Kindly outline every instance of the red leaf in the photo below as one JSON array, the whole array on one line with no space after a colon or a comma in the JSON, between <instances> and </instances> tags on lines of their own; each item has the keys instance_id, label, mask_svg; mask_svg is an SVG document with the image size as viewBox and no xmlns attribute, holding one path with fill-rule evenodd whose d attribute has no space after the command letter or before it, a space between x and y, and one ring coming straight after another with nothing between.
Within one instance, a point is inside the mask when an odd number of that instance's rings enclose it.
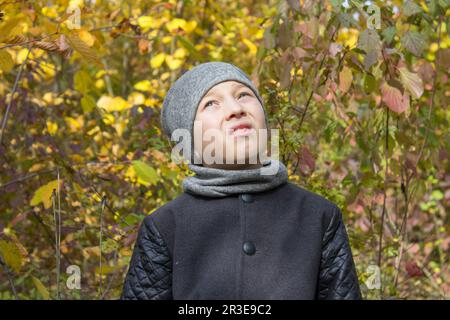
<instances>
[{"instance_id":1,"label":"red leaf","mask_svg":"<svg viewBox=\"0 0 450 320\"><path fill-rule=\"evenodd\" d=\"M389 86L387 83L383 83L381 87L382 99L385 104L393 111L397 113L401 113L405 111L409 108L409 96L406 91L402 96L400 90L394 87Z\"/></svg>"},{"instance_id":2,"label":"red leaf","mask_svg":"<svg viewBox=\"0 0 450 320\"><path fill-rule=\"evenodd\" d=\"M424 274L423 273L416 263L413 261L409 261L407 262L405 267L409 277L420 277Z\"/></svg>"}]
</instances>

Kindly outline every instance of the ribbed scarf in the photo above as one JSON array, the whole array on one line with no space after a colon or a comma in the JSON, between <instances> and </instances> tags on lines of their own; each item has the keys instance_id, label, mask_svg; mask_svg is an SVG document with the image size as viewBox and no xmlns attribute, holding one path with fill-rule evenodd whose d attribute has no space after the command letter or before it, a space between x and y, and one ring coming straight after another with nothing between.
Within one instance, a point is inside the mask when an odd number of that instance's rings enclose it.
<instances>
[{"instance_id":1,"label":"ribbed scarf","mask_svg":"<svg viewBox=\"0 0 450 320\"><path fill-rule=\"evenodd\" d=\"M211 168L191 163L187 166L196 174L193 176L186 177L183 183L183 188L185 192L197 195L216 198L224 197L236 194L247 193L256 193L276 188L278 186L287 182L288 178L287 170L284 164L276 160L270 159L263 162L263 167L255 169L233 170ZM278 169L275 174L267 175L260 174L263 168L269 169L269 167L278 165Z\"/></svg>"}]
</instances>

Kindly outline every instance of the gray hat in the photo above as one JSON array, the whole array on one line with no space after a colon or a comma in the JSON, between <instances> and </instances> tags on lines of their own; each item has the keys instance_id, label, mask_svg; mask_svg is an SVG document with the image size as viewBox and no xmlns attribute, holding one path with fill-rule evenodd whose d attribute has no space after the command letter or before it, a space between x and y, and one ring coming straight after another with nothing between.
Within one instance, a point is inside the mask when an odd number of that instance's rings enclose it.
<instances>
[{"instance_id":1,"label":"gray hat","mask_svg":"<svg viewBox=\"0 0 450 320\"><path fill-rule=\"evenodd\" d=\"M198 106L203 97L211 88L219 83L226 81L235 81L243 83L252 90L262 105L265 115L267 128L269 128L263 101L257 89L246 73L239 68L232 64L224 62L208 62L197 65L180 76L173 84L169 90L164 100L161 115L161 122L163 131L170 139L173 131L177 129L187 129L193 138L193 126ZM193 139L191 139L191 152L193 149ZM190 160L193 161L193 156Z\"/></svg>"}]
</instances>

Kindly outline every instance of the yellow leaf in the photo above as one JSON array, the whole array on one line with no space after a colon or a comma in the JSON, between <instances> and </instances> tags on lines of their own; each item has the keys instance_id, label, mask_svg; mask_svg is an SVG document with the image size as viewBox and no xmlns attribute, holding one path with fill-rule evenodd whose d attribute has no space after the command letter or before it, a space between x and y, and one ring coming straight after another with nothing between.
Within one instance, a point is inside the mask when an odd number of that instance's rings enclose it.
<instances>
[{"instance_id":1,"label":"yellow leaf","mask_svg":"<svg viewBox=\"0 0 450 320\"><path fill-rule=\"evenodd\" d=\"M164 53L159 53L150 60L151 67L155 69L160 67L164 61L165 59L166 54Z\"/></svg>"},{"instance_id":2,"label":"yellow leaf","mask_svg":"<svg viewBox=\"0 0 450 320\"><path fill-rule=\"evenodd\" d=\"M17 246L13 242L9 242L4 240L0 240L0 253L3 258L3 259L7 266L11 268L13 271L18 272L20 271L22 264L22 257L20 252Z\"/></svg>"},{"instance_id":3,"label":"yellow leaf","mask_svg":"<svg viewBox=\"0 0 450 320\"><path fill-rule=\"evenodd\" d=\"M195 21L191 21L187 23L186 23L184 27L183 28L187 33L191 33L196 27L197 26L197 22Z\"/></svg>"},{"instance_id":4,"label":"yellow leaf","mask_svg":"<svg viewBox=\"0 0 450 320\"><path fill-rule=\"evenodd\" d=\"M84 0L70 0L68 7L71 8L80 8L84 7Z\"/></svg>"},{"instance_id":5,"label":"yellow leaf","mask_svg":"<svg viewBox=\"0 0 450 320\"><path fill-rule=\"evenodd\" d=\"M119 121L119 122L113 125L114 129L115 129L119 136L123 136L122 135L126 127L127 121Z\"/></svg>"},{"instance_id":6,"label":"yellow leaf","mask_svg":"<svg viewBox=\"0 0 450 320\"><path fill-rule=\"evenodd\" d=\"M165 59L166 63L171 70L175 70L179 68L182 64L183 62L183 60L177 59L167 55Z\"/></svg>"},{"instance_id":7,"label":"yellow leaf","mask_svg":"<svg viewBox=\"0 0 450 320\"><path fill-rule=\"evenodd\" d=\"M95 201L100 203L102 201L100 197L100 196L95 193L92 195L92 197Z\"/></svg>"},{"instance_id":8,"label":"yellow leaf","mask_svg":"<svg viewBox=\"0 0 450 320\"><path fill-rule=\"evenodd\" d=\"M91 96L89 95L85 95L81 100L81 105L84 113L88 113L92 111L95 107L96 105L95 99Z\"/></svg>"},{"instance_id":9,"label":"yellow leaf","mask_svg":"<svg viewBox=\"0 0 450 320\"><path fill-rule=\"evenodd\" d=\"M74 76L74 88L81 93L85 94L90 90L91 90L92 83L92 79L88 72L84 71L86 70L80 69L82 70L77 71Z\"/></svg>"},{"instance_id":10,"label":"yellow leaf","mask_svg":"<svg viewBox=\"0 0 450 320\"><path fill-rule=\"evenodd\" d=\"M75 190L78 194L83 194L85 193L84 189L78 184L79 183L73 182L73 186Z\"/></svg>"},{"instance_id":11,"label":"yellow leaf","mask_svg":"<svg viewBox=\"0 0 450 320\"><path fill-rule=\"evenodd\" d=\"M29 261L28 257L28 253L29 254L27 250L22 244L19 240L17 236L12 232L11 231L8 235L13 241L17 248L20 253L23 260Z\"/></svg>"},{"instance_id":12,"label":"yellow leaf","mask_svg":"<svg viewBox=\"0 0 450 320\"><path fill-rule=\"evenodd\" d=\"M110 114L104 114L102 119L105 124L110 125L111 125L115 123L115 119L114 115Z\"/></svg>"},{"instance_id":13,"label":"yellow leaf","mask_svg":"<svg viewBox=\"0 0 450 320\"><path fill-rule=\"evenodd\" d=\"M52 205L52 201L51 197L52 195L53 189L57 190L58 186L58 180L54 180L36 190L34 195L30 203L31 206L35 206L42 202L44 204L44 208L48 209ZM61 187L63 182L64 181L60 179L60 189Z\"/></svg>"},{"instance_id":14,"label":"yellow leaf","mask_svg":"<svg viewBox=\"0 0 450 320\"><path fill-rule=\"evenodd\" d=\"M17 17L14 17L0 24L0 42L4 42L4 40L10 39L17 35L21 34L23 29L21 22L21 18Z\"/></svg>"},{"instance_id":15,"label":"yellow leaf","mask_svg":"<svg viewBox=\"0 0 450 320\"><path fill-rule=\"evenodd\" d=\"M10 72L12 69L14 65L14 62L9 52L4 49L1 49L0 52L0 70L1 70L6 73Z\"/></svg>"},{"instance_id":16,"label":"yellow leaf","mask_svg":"<svg viewBox=\"0 0 450 320\"><path fill-rule=\"evenodd\" d=\"M422 79L415 73L409 72L407 68L403 67L401 67L398 69L400 73L400 79L405 88L410 92L413 97L417 99L421 97L424 91Z\"/></svg>"},{"instance_id":17,"label":"yellow leaf","mask_svg":"<svg viewBox=\"0 0 450 320\"><path fill-rule=\"evenodd\" d=\"M39 66L40 64L40 68L38 69L38 73L45 79L47 80L53 78L55 75L55 67L53 64L45 62L46 61L40 61Z\"/></svg>"},{"instance_id":18,"label":"yellow leaf","mask_svg":"<svg viewBox=\"0 0 450 320\"><path fill-rule=\"evenodd\" d=\"M174 58L183 59L187 54L187 50L183 48L180 48L176 49L176 50L173 55Z\"/></svg>"},{"instance_id":19,"label":"yellow leaf","mask_svg":"<svg viewBox=\"0 0 450 320\"><path fill-rule=\"evenodd\" d=\"M68 117L64 117L64 119L69 128L71 132L75 132L80 130L83 126L84 124L83 115L80 115L80 116L75 119L76 118Z\"/></svg>"},{"instance_id":20,"label":"yellow leaf","mask_svg":"<svg viewBox=\"0 0 450 320\"><path fill-rule=\"evenodd\" d=\"M186 25L186 21L183 19L175 18L166 24L166 27L169 32L175 32L180 28L184 29L184 28Z\"/></svg>"},{"instance_id":21,"label":"yellow leaf","mask_svg":"<svg viewBox=\"0 0 450 320\"><path fill-rule=\"evenodd\" d=\"M80 29L78 32L78 35L81 40L86 43L89 47L93 46L94 43L96 39L90 32L84 29Z\"/></svg>"},{"instance_id":22,"label":"yellow leaf","mask_svg":"<svg viewBox=\"0 0 450 320\"><path fill-rule=\"evenodd\" d=\"M132 92L128 97L127 102L131 105L141 105L145 103L145 98L143 94L138 92Z\"/></svg>"},{"instance_id":23,"label":"yellow leaf","mask_svg":"<svg viewBox=\"0 0 450 320\"><path fill-rule=\"evenodd\" d=\"M94 246L90 247L87 247L82 250L83 255L88 258L94 255L96 256L100 256L100 250L99 246Z\"/></svg>"},{"instance_id":24,"label":"yellow leaf","mask_svg":"<svg viewBox=\"0 0 450 320\"><path fill-rule=\"evenodd\" d=\"M143 91L150 91L151 87L151 82L148 80L144 80L135 84L134 87L136 90Z\"/></svg>"},{"instance_id":25,"label":"yellow leaf","mask_svg":"<svg viewBox=\"0 0 450 320\"><path fill-rule=\"evenodd\" d=\"M120 269L122 267L120 266L114 266L102 265L101 272L102 276L103 275L109 274L115 271ZM100 274L100 267L96 267L95 269L95 273L98 274Z\"/></svg>"},{"instance_id":26,"label":"yellow leaf","mask_svg":"<svg viewBox=\"0 0 450 320\"><path fill-rule=\"evenodd\" d=\"M136 172L133 167L134 166L129 166L125 173L125 177L127 178L131 181L135 181L136 177Z\"/></svg>"},{"instance_id":27,"label":"yellow leaf","mask_svg":"<svg viewBox=\"0 0 450 320\"><path fill-rule=\"evenodd\" d=\"M121 97L112 97L104 95L97 101L97 107L101 108L109 112L118 111L122 111L130 107L126 100L125 100Z\"/></svg>"},{"instance_id":28,"label":"yellow leaf","mask_svg":"<svg viewBox=\"0 0 450 320\"><path fill-rule=\"evenodd\" d=\"M67 38L71 45L86 61L94 63L99 66L101 67L103 66L95 51L91 48L90 48L88 44L79 38L77 35L67 34Z\"/></svg>"},{"instance_id":29,"label":"yellow leaf","mask_svg":"<svg viewBox=\"0 0 450 320\"><path fill-rule=\"evenodd\" d=\"M95 87L99 89L103 89L105 86L105 81L102 79L98 79L97 81L96 79L95 86Z\"/></svg>"},{"instance_id":30,"label":"yellow leaf","mask_svg":"<svg viewBox=\"0 0 450 320\"><path fill-rule=\"evenodd\" d=\"M32 280L38 291L44 300L49 300L50 298L49 293L47 289L42 283L39 279L33 276L32 275Z\"/></svg>"},{"instance_id":31,"label":"yellow leaf","mask_svg":"<svg viewBox=\"0 0 450 320\"><path fill-rule=\"evenodd\" d=\"M50 18L57 18L58 16L57 8L54 6L50 6L42 8L41 13L45 16L49 17Z\"/></svg>"},{"instance_id":32,"label":"yellow leaf","mask_svg":"<svg viewBox=\"0 0 450 320\"><path fill-rule=\"evenodd\" d=\"M249 49L251 54L254 55L256 55L257 51L257 48L255 44L254 44L249 40L245 38L243 40L244 44L246 44Z\"/></svg>"},{"instance_id":33,"label":"yellow leaf","mask_svg":"<svg viewBox=\"0 0 450 320\"><path fill-rule=\"evenodd\" d=\"M21 64L25 59L28 53L28 49L26 48L22 48L24 49L19 50L16 55L15 58L15 63L17 64ZM32 57L32 53L31 52L29 56L30 58Z\"/></svg>"},{"instance_id":34,"label":"yellow leaf","mask_svg":"<svg viewBox=\"0 0 450 320\"><path fill-rule=\"evenodd\" d=\"M163 44L167 44L171 42L173 38L172 36L164 36L163 38L162 36L161 42L162 40Z\"/></svg>"},{"instance_id":35,"label":"yellow leaf","mask_svg":"<svg viewBox=\"0 0 450 320\"><path fill-rule=\"evenodd\" d=\"M336 42L344 46L348 46L351 49L355 47L356 47L358 40L359 36L359 32L357 29L351 28L342 28L337 38Z\"/></svg>"},{"instance_id":36,"label":"yellow leaf","mask_svg":"<svg viewBox=\"0 0 450 320\"><path fill-rule=\"evenodd\" d=\"M155 26L155 21L153 17L147 16L142 16L138 18L138 24L142 29L143 32L147 32L150 28L154 28Z\"/></svg>"},{"instance_id":37,"label":"yellow leaf","mask_svg":"<svg viewBox=\"0 0 450 320\"><path fill-rule=\"evenodd\" d=\"M49 120L47 120L46 125L47 125L47 129L50 135L55 135L56 131L57 133L58 127L57 123L55 123Z\"/></svg>"}]
</instances>

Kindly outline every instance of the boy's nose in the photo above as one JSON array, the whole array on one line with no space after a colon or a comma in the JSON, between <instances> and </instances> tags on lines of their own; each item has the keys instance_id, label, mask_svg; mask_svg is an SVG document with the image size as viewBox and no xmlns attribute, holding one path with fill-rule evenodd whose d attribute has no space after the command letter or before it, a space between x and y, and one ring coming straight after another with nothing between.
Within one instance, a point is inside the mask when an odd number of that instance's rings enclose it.
<instances>
[{"instance_id":1,"label":"boy's nose","mask_svg":"<svg viewBox=\"0 0 450 320\"><path fill-rule=\"evenodd\" d=\"M245 112L243 106L238 102L234 99L229 99L229 101L227 101L227 104L225 109L226 115L226 120L228 120L232 118L233 116L239 118L244 115L245 115Z\"/></svg>"}]
</instances>

